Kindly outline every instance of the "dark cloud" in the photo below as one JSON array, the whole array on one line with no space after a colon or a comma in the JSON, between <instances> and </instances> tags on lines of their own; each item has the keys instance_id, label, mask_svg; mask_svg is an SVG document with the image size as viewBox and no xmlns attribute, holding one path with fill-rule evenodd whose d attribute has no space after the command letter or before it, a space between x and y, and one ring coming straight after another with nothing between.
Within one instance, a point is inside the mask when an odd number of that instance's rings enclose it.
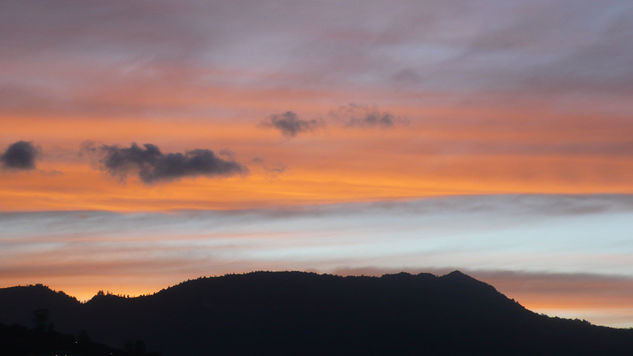
<instances>
[{"instance_id":1,"label":"dark cloud","mask_svg":"<svg viewBox=\"0 0 633 356\"><path fill-rule=\"evenodd\" d=\"M25 170L30 170L35 168L35 161L39 153L38 149L30 142L24 141L19 141L10 145L4 153L0 156L0 160L5 168Z\"/></svg>"},{"instance_id":2,"label":"dark cloud","mask_svg":"<svg viewBox=\"0 0 633 356\"><path fill-rule=\"evenodd\" d=\"M378 128L391 128L397 125L408 124L407 120L403 118L397 117L390 112L382 111L376 108L354 104L348 104L350 105L342 106L330 112L330 116L336 120L343 123L347 127Z\"/></svg>"},{"instance_id":3,"label":"dark cloud","mask_svg":"<svg viewBox=\"0 0 633 356\"><path fill-rule=\"evenodd\" d=\"M293 137L300 133L312 131L317 128L323 125L323 124L320 120L314 119L307 120L299 118L297 114L291 111L286 111L288 112L277 114L273 114L261 123L262 126L267 127L272 127L278 129L283 135Z\"/></svg>"},{"instance_id":4,"label":"dark cloud","mask_svg":"<svg viewBox=\"0 0 633 356\"><path fill-rule=\"evenodd\" d=\"M116 145L102 145L97 147L91 144L84 145L83 150L100 155L100 168L112 175L125 179L129 173L137 173L142 182L148 184L160 181L170 181L189 176L229 176L248 172L247 168L232 160L226 160L215 155L213 151L206 149L196 149L180 153L162 153L156 145L145 143L142 147L133 142L130 147L120 147Z\"/></svg>"}]
</instances>

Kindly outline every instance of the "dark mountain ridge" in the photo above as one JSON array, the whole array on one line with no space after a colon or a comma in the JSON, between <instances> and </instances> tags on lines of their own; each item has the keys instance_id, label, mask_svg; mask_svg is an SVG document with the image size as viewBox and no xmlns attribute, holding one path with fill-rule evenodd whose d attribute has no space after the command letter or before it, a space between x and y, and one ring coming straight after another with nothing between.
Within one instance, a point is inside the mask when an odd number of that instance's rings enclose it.
<instances>
[{"instance_id":1,"label":"dark mountain ridge","mask_svg":"<svg viewBox=\"0 0 633 356\"><path fill-rule=\"evenodd\" d=\"M100 293L85 303L40 285L0 289L0 323L31 325L33 310L46 309L56 330L72 333L85 329L95 341L118 347L135 340L144 340L148 350L160 352L164 355L235 354L569 354L633 354L633 330L617 329L595 326L584 321L553 318L531 312L486 284L456 271L440 277L429 274L414 275L402 273L374 277L356 276L343 277L331 275L299 272L258 272L190 280L151 295L129 298Z\"/></svg>"}]
</instances>

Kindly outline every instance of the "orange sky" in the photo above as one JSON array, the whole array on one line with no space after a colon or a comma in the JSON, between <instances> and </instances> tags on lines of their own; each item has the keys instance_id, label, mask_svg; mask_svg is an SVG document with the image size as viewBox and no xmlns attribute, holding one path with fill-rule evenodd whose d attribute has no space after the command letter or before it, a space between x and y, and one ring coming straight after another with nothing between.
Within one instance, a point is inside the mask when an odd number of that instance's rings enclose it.
<instances>
[{"instance_id":1,"label":"orange sky","mask_svg":"<svg viewBox=\"0 0 633 356\"><path fill-rule=\"evenodd\" d=\"M392 128L347 128L328 117L328 106L307 112L306 116L325 118L329 125L292 137L285 137L273 129L258 124L266 114L232 118L198 119L96 118L31 116L27 117L2 117L3 126L0 141L9 144L11 139L29 137L41 150L37 170L29 172L3 171L0 175L0 209L4 211L100 209L122 211L188 209L229 209L296 204L412 198L441 195L515 193L633 193L633 156L618 153L626 147L630 131L606 124L598 129L591 128L592 118L579 116L576 123L572 114L549 113L556 119L547 119L547 109L528 114L521 109L479 112L476 108L382 108L409 120ZM249 168L248 174L226 178L187 177L166 183L143 184L132 175L124 182L100 171L98 159L80 151L82 144L88 141L126 146L133 142L157 144L164 152L181 152L196 148L209 148L215 151L230 150L235 160ZM471 123L468 115L487 117ZM544 119L529 119L541 114Z\"/></svg>"}]
</instances>

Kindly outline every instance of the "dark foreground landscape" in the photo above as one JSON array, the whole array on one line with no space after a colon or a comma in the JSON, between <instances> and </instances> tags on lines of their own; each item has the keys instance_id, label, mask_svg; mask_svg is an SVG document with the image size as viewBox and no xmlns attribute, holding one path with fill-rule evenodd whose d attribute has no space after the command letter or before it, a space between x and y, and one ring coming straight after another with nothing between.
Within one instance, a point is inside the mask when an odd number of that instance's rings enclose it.
<instances>
[{"instance_id":1,"label":"dark foreground landscape","mask_svg":"<svg viewBox=\"0 0 633 356\"><path fill-rule=\"evenodd\" d=\"M633 331L595 326L584 321L553 318L531 312L488 285L456 271L440 277L429 274L412 275L404 273L374 277L344 277L298 272L256 272L247 274L191 280L149 296L127 298L101 293L86 303L41 285L0 289L0 328L1 354L53 354L61 351L73 355L146 354L154 352L164 355L291 354L536 354L558 355L599 354L633 354Z\"/></svg>"}]
</instances>

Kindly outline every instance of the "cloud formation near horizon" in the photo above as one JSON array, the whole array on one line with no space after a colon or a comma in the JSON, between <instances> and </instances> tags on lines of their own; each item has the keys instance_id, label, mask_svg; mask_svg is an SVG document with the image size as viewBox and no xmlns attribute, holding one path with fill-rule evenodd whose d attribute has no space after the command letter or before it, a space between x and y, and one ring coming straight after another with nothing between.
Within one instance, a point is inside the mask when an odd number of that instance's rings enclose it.
<instances>
[{"instance_id":1,"label":"cloud formation near horizon","mask_svg":"<svg viewBox=\"0 0 633 356\"><path fill-rule=\"evenodd\" d=\"M0 160L3 167L11 169L26 170L31 170L35 168L35 161L39 153L38 149L30 142L24 141L17 141L9 146L5 152L0 156Z\"/></svg>"},{"instance_id":2,"label":"cloud formation near horizon","mask_svg":"<svg viewBox=\"0 0 633 356\"><path fill-rule=\"evenodd\" d=\"M162 153L156 145L145 143L142 147L133 142L129 147L120 147L116 145L102 145L98 147L86 145L83 150L101 155L100 162L102 169L111 175L124 179L131 173L137 173L141 181L146 184L162 181L171 181L190 176L230 176L247 172L247 168L232 160L219 158L213 151L206 149L196 149L187 151L183 153Z\"/></svg>"},{"instance_id":3,"label":"cloud formation near horizon","mask_svg":"<svg viewBox=\"0 0 633 356\"><path fill-rule=\"evenodd\" d=\"M310 132L323 125L323 123L316 119L300 119L296 113L288 110L287 112L271 115L261 123L261 126L268 127L272 127L280 131L285 136L294 137L298 134L304 132Z\"/></svg>"}]
</instances>

